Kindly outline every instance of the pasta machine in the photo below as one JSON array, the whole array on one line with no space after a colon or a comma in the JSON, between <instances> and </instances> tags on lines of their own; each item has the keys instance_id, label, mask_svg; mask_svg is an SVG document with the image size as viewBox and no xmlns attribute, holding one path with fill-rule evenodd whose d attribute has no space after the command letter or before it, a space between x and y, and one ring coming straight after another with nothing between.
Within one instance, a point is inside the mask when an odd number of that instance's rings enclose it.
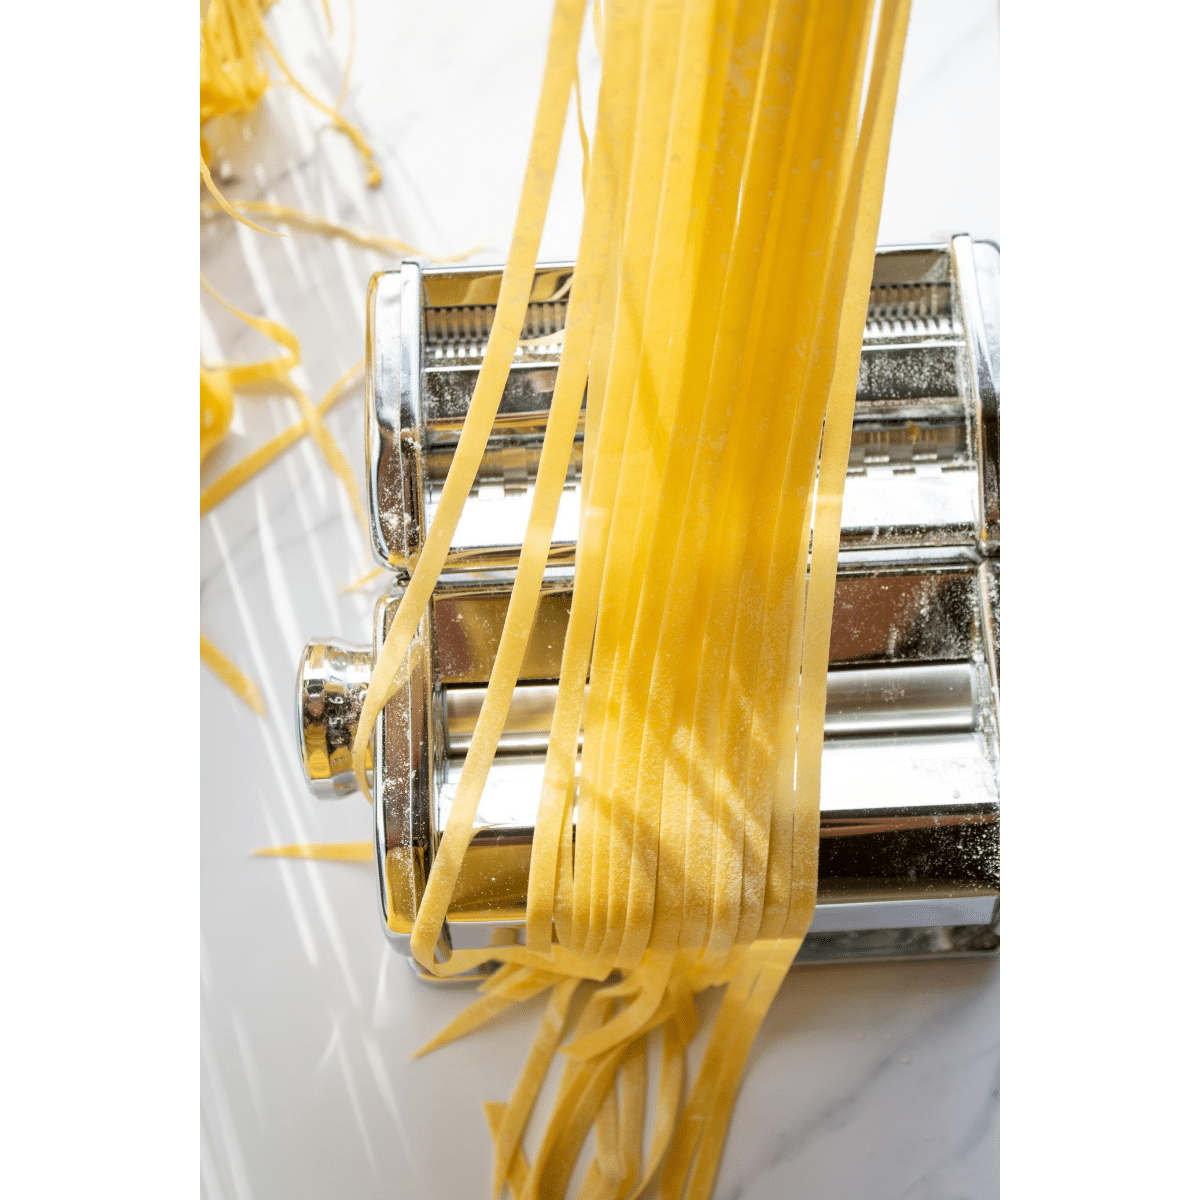
<instances>
[{"instance_id":1,"label":"pasta machine","mask_svg":"<svg viewBox=\"0 0 1200 1200\"><path fill-rule=\"evenodd\" d=\"M822 776L818 902L798 964L990 955L998 949L999 433L999 250L963 234L943 243L878 250L860 367L835 598ZM437 588L409 652L404 685L377 719L371 758L380 911L386 936L402 954L462 766L497 648L528 513L570 294L572 265L550 264L537 269L523 331L492 435ZM435 511L480 366L498 295L501 269L432 268L406 263L371 279L368 296L366 399L367 477L373 553L396 581L376 607L374 648L314 640L304 651L298 680L297 735L306 778L316 797L330 800L356 790L349 755L371 669ZM534 821L571 593L583 435L581 416L536 623L444 933L444 949L519 942Z\"/></svg>"}]
</instances>

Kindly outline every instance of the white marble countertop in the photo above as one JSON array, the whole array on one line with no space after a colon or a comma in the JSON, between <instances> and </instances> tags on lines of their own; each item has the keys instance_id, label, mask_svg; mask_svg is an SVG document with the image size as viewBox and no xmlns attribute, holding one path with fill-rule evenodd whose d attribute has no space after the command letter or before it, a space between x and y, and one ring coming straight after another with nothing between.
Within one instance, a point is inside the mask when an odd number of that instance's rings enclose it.
<instances>
[{"instance_id":1,"label":"white marble countertop","mask_svg":"<svg viewBox=\"0 0 1200 1200\"><path fill-rule=\"evenodd\" d=\"M369 809L357 799L318 806L302 784L291 709L300 649L315 634L367 642L374 592L340 590L364 568L368 552L344 493L311 444L303 443L201 521L202 630L260 682L268 715L260 721L206 671L201 678L202 1193L211 1200L485 1196L490 1181L490 1143L480 1102L508 1096L538 1019L532 1008L419 1062L408 1056L470 999L470 992L425 987L385 945L377 923L372 867L253 859L252 850L279 842L357 840L370 837ZM761 1031L742 1087L714 1197L770 1200L802 1194L821 1200L989 1200L997 1194L998 968L994 963L964 962L811 968L789 976ZM406 239L435 255L481 246L477 261L501 261L511 224L540 73L549 3L445 0L437 5L358 0L356 57L347 107L380 152L384 186L368 193L356 153L292 92L274 88L252 121L224 127L212 139L233 197L273 199ZM998 24L995 0L915 0L879 241L926 241L962 231L997 239ZM209 281L234 302L288 323L300 336L304 359L296 379L316 397L362 354L365 282L388 259L304 234L269 240L218 217L202 225L202 263ZM338 92L347 10L334 0L335 41L323 37L320 0L279 0L269 24L291 66L324 97ZM297 416L289 399L242 399L232 435L204 467L205 482ZM543 258L573 258L580 210L578 145L569 134L542 249ZM205 359L262 357L260 341L204 297L200 344ZM355 470L361 469L362 407L351 398L329 420ZM584 55L584 94L594 93L598 64Z\"/></svg>"}]
</instances>

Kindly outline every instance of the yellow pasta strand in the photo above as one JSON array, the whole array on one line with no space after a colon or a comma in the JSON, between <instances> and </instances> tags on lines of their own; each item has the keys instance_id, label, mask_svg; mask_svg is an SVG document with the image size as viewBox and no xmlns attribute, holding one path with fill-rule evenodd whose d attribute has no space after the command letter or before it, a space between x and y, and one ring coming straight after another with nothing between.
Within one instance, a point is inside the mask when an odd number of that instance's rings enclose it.
<instances>
[{"instance_id":1,"label":"yellow pasta strand","mask_svg":"<svg viewBox=\"0 0 1200 1200\"><path fill-rule=\"evenodd\" d=\"M209 370L222 370L227 374L231 386L282 380L300 361L299 341L291 331L277 322L250 314L236 307L218 292L201 275L200 280L201 287L236 318L274 342L285 350L284 354L276 358L253 363L213 365Z\"/></svg>"},{"instance_id":2,"label":"yellow pasta strand","mask_svg":"<svg viewBox=\"0 0 1200 1200\"><path fill-rule=\"evenodd\" d=\"M340 447L321 420L321 414L304 391L288 378L280 381L280 386L297 400L309 434L320 449L328 465L343 485L365 537L369 537L369 523L362 501L356 476Z\"/></svg>"},{"instance_id":3,"label":"yellow pasta strand","mask_svg":"<svg viewBox=\"0 0 1200 1200\"><path fill-rule=\"evenodd\" d=\"M908 10L907 0L883 0L873 32L874 0L831 5L812 0L611 0L604 15L600 96L586 184L585 222L530 523L488 692L413 928L412 953L433 973L450 976L492 959L502 964L476 1003L430 1046L459 1035L525 994L552 993L512 1103L486 1109L497 1148L493 1193L508 1185L524 1200L564 1195L590 1130L597 1144L580 1193L591 1200L642 1196L658 1177L662 1196L704 1200L713 1187L739 1082L758 1030L808 930L815 902L824 698L844 480L884 173ZM588 390L574 587L533 843L526 911L527 944L435 955L532 624L585 376ZM504 374L518 340L552 148L558 146L574 77L581 7L559 2L521 212L483 370L431 535L380 654L354 748L359 780L366 743L430 595L493 420ZM519 1140L556 1049L567 1059L546 1132L533 1159L523 1162ZM698 1028L694 993L716 985L726 990L693 1088L685 1089L685 1049ZM663 1058L649 1151L642 1161L647 1038L661 1026ZM583 979L601 981L568 1036L570 999Z\"/></svg>"},{"instance_id":4,"label":"yellow pasta strand","mask_svg":"<svg viewBox=\"0 0 1200 1200\"><path fill-rule=\"evenodd\" d=\"M642 1149L647 1081L647 1039L645 1035L635 1041L622 1065L619 1076L620 1093L619 1125L622 1172L616 1191L618 1199L627 1196L635 1187L642 1169Z\"/></svg>"},{"instance_id":5,"label":"yellow pasta strand","mask_svg":"<svg viewBox=\"0 0 1200 1200\"><path fill-rule=\"evenodd\" d=\"M578 67L578 60L576 60L573 88L578 126L578 132L582 155L581 178L582 187L586 195L588 174L590 165L590 151L589 140L582 110L582 97L580 77Z\"/></svg>"},{"instance_id":6,"label":"yellow pasta strand","mask_svg":"<svg viewBox=\"0 0 1200 1200\"><path fill-rule=\"evenodd\" d=\"M339 585L339 590L347 594L355 592L372 582L383 577L386 573L383 567L374 566L368 568L348 583Z\"/></svg>"},{"instance_id":7,"label":"yellow pasta strand","mask_svg":"<svg viewBox=\"0 0 1200 1200\"><path fill-rule=\"evenodd\" d=\"M575 437L599 295L599 272L603 262L603 253L585 253L577 264L569 308L568 331L546 429L527 533L487 692L412 934L415 955L428 954L427 969L437 969L431 958L470 837L483 785L499 740L536 611L560 496ZM591 189L585 249L604 246L616 196L616 181L598 151L598 170Z\"/></svg>"},{"instance_id":8,"label":"yellow pasta strand","mask_svg":"<svg viewBox=\"0 0 1200 1200\"><path fill-rule=\"evenodd\" d=\"M352 68L356 51L357 33L357 17L355 0L347 0L349 20L348 45L345 61L343 65L342 80L334 106L340 110L346 100L348 95Z\"/></svg>"},{"instance_id":9,"label":"yellow pasta strand","mask_svg":"<svg viewBox=\"0 0 1200 1200\"><path fill-rule=\"evenodd\" d=\"M312 843L284 845L262 848L254 851L255 856L328 861L374 863L374 843L369 841L343 843Z\"/></svg>"},{"instance_id":10,"label":"yellow pasta strand","mask_svg":"<svg viewBox=\"0 0 1200 1200\"><path fill-rule=\"evenodd\" d=\"M375 187L382 182L382 173L375 160L373 151L361 132L336 109L322 102L300 83L277 50L269 36L263 30L262 41L291 86L312 105L327 116L331 121L352 143L361 155L366 169L368 186Z\"/></svg>"},{"instance_id":11,"label":"yellow pasta strand","mask_svg":"<svg viewBox=\"0 0 1200 1200\"><path fill-rule=\"evenodd\" d=\"M201 491L200 510L202 516L226 498L281 454L313 430L314 416L318 419L346 394L346 388L362 370L361 361L344 373L325 396L313 414L309 413L305 420L278 435ZM260 715L265 715L265 707L258 687L209 641L201 636L201 658L220 679ZM229 371L207 372L201 368L202 454L206 452L203 431L205 399L204 393L206 373L227 382ZM350 494L353 502L357 502L357 485L338 449L342 469L340 474L353 488Z\"/></svg>"},{"instance_id":12,"label":"yellow pasta strand","mask_svg":"<svg viewBox=\"0 0 1200 1200\"><path fill-rule=\"evenodd\" d=\"M370 186L376 186L382 178L370 147L361 132L338 111L320 101L300 83L277 50L266 31L262 17L272 0L209 0L201 25L200 90L200 125L211 118L234 113L253 111L271 82L260 56L260 47L268 51L289 84L322 113L353 143L363 157ZM228 207L213 185L202 155L202 173L218 203L239 220L245 220Z\"/></svg>"},{"instance_id":13,"label":"yellow pasta strand","mask_svg":"<svg viewBox=\"0 0 1200 1200\"><path fill-rule=\"evenodd\" d=\"M209 0L201 24L200 87L200 122L228 113L252 111L269 85L269 78L258 57L257 42L262 30L262 16L271 0Z\"/></svg>"},{"instance_id":14,"label":"yellow pasta strand","mask_svg":"<svg viewBox=\"0 0 1200 1200\"><path fill-rule=\"evenodd\" d=\"M616 452L628 407L628 392L618 391L611 404L604 404L608 385L594 365L598 356L603 363L614 333L617 296L613 248L603 255L607 278L601 290L592 341L581 503L585 514L576 551L576 581L560 674L558 700L554 711L533 843L527 904L527 943L541 952L549 948L553 910L567 911L577 875L570 867L568 814L575 789L575 759L598 595L591 585L601 570L607 534L608 495L591 492L598 443L603 439L606 453ZM601 82L595 161L596 185L602 176L616 185L615 215L624 211L629 175L623 167L631 153L635 113L631 97L639 69L643 19L640 6L621 0L614 2L605 27L607 68ZM586 857L590 826L584 819L577 831L577 853ZM573 946L584 930L559 928ZM596 242L581 243L581 254L593 252Z\"/></svg>"},{"instance_id":15,"label":"yellow pasta strand","mask_svg":"<svg viewBox=\"0 0 1200 1200\"><path fill-rule=\"evenodd\" d=\"M629 585L644 578L649 568L654 512L661 511L668 431L675 426L680 395L669 347L679 344L681 328L672 342L672 292L681 311L690 309L690 283L682 278L691 206L660 203L641 332L633 406L644 419L644 468L626 440L620 478L637 477L640 485L623 491L620 481L614 519L624 524L626 513L634 519L639 535L629 540L628 553L618 558L609 550L597 629L597 651L606 635L605 617L612 613L617 637L607 697L608 712L599 715L613 735L602 747L597 780L598 796L613 807L609 828L609 872L592 883L609 891L608 915L598 947L601 955L627 968L637 965L649 939L660 824L656 789L638 787L639 756L634 729L644 727L644 712L634 703L627 706L629 687L642 673L628 674L634 656L633 635L640 606L630 603L637 592ZM683 22L671 116L671 131L665 147L664 195L697 196L696 164L713 31L718 6L710 0L688 6ZM658 999L649 991L640 1003L651 1012ZM606 700L601 686L597 686L597 701ZM637 1003L626 1018L634 1023ZM646 399L656 400L652 416Z\"/></svg>"},{"instance_id":16,"label":"yellow pasta strand","mask_svg":"<svg viewBox=\"0 0 1200 1200\"><path fill-rule=\"evenodd\" d=\"M257 232L263 233L271 236L282 236L278 231L274 231L261 226L245 217L227 200L214 181L202 151L200 159L200 169L201 179L219 207L236 220Z\"/></svg>"},{"instance_id":17,"label":"yellow pasta strand","mask_svg":"<svg viewBox=\"0 0 1200 1200\"><path fill-rule=\"evenodd\" d=\"M620 1114L618 1102L618 1090L615 1077L614 1082L601 1104L595 1118L595 1139L596 1151L595 1164L597 1177L592 1190L597 1197L612 1197L619 1185L623 1175L622 1149L620 1142Z\"/></svg>"},{"instance_id":18,"label":"yellow pasta strand","mask_svg":"<svg viewBox=\"0 0 1200 1200\"><path fill-rule=\"evenodd\" d=\"M200 514L204 515L309 433L310 425L306 419L284 430L215 480L201 492ZM347 389L360 375L363 365L360 361L343 374L323 398L316 410L321 417L347 395Z\"/></svg>"},{"instance_id":19,"label":"yellow pasta strand","mask_svg":"<svg viewBox=\"0 0 1200 1200\"><path fill-rule=\"evenodd\" d=\"M500 1121L493 1129L495 1145L495 1164L493 1178L493 1196L498 1197L505 1180L510 1178L514 1159L519 1153L520 1141L554 1053L560 1042L567 1018L569 1006L579 982L575 979L565 979L555 985L521 1075Z\"/></svg>"},{"instance_id":20,"label":"yellow pasta strand","mask_svg":"<svg viewBox=\"0 0 1200 1200\"><path fill-rule=\"evenodd\" d=\"M200 449L201 461L220 442L231 425L233 412L233 394L227 373L219 370L215 371L200 368Z\"/></svg>"},{"instance_id":21,"label":"yellow pasta strand","mask_svg":"<svg viewBox=\"0 0 1200 1200\"><path fill-rule=\"evenodd\" d=\"M352 245L401 257L421 257L435 263L453 263L463 261L478 252L478 246L448 256L432 256L404 241L386 235L357 230L319 215L289 206L263 201L237 201L230 204L235 216L240 217L249 214L258 215L302 231L343 240ZM211 212L220 209L221 205L204 205L201 209Z\"/></svg>"},{"instance_id":22,"label":"yellow pasta strand","mask_svg":"<svg viewBox=\"0 0 1200 1200\"><path fill-rule=\"evenodd\" d=\"M524 978L515 986L485 995L467 1007L437 1035L413 1054L412 1058L418 1058L475 1030L515 1004L531 998L553 986L553 980L540 974L533 974Z\"/></svg>"},{"instance_id":23,"label":"yellow pasta strand","mask_svg":"<svg viewBox=\"0 0 1200 1200\"><path fill-rule=\"evenodd\" d=\"M680 1121L678 1138L671 1148L662 1174L661 1200L699 1200L710 1192L738 1084L758 1029L801 944L798 939L761 943L753 948L728 986L697 1081Z\"/></svg>"},{"instance_id":24,"label":"yellow pasta strand","mask_svg":"<svg viewBox=\"0 0 1200 1200\"><path fill-rule=\"evenodd\" d=\"M853 236L840 238L840 249L849 260L847 287L837 337L835 373L826 428L817 501L800 692L800 711L797 747L797 784L799 795L816 798L819 794L827 667L843 491L853 417L862 329L865 324L890 137L910 0L883 0L871 86L863 121L864 137L860 140L848 189L850 210L843 217ZM815 899L815 838L810 837L805 844L794 842L793 878L813 876L812 894L794 892L784 934L807 928ZM820 817L809 800L809 828Z\"/></svg>"},{"instance_id":25,"label":"yellow pasta strand","mask_svg":"<svg viewBox=\"0 0 1200 1200\"><path fill-rule=\"evenodd\" d=\"M514 1198L522 1192L528 1173L528 1163L523 1151L518 1147L511 1159L505 1179ZM495 1140L502 1125L504 1116L508 1107L505 1102L484 1102L484 1109L489 1128Z\"/></svg>"},{"instance_id":26,"label":"yellow pasta strand","mask_svg":"<svg viewBox=\"0 0 1200 1200\"><path fill-rule=\"evenodd\" d=\"M233 305L212 288L202 276L201 286L237 318L283 347L286 353L278 358L250 364L223 364L210 370L219 370L232 388L269 384L284 390L296 400L303 416L306 430L320 449L329 467L344 485L364 534L368 533L368 521L359 493L356 477L340 448L321 420L321 413L313 405L307 394L290 379L290 372L299 362L299 341L290 330L276 322L249 314ZM335 389L343 385L340 379Z\"/></svg>"},{"instance_id":27,"label":"yellow pasta strand","mask_svg":"<svg viewBox=\"0 0 1200 1200\"><path fill-rule=\"evenodd\" d=\"M653 1180L663 1163L678 1122L680 1105L684 1093L685 1075L685 1059L684 1052L688 1039L681 1037L676 1021L670 1021L664 1025L663 1058L650 1147L642 1178L629 1194L629 1200L637 1200Z\"/></svg>"},{"instance_id":28,"label":"yellow pasta strand","mask_svg":"<svg viewBox=\"0 0 1200 1200\"><path fill-rule=\"evenodd\" d=\"M394 693L396 675L436 583L462 509L469 494L490 433L517 342L522 328L564 123L583 11L583 0L558 0L554 10L546 72L535 121L533 140L507 265L504 271L491 332L467 416L435 516L413 575L380 653L364 702L353 750L354 769L362 792L370 796L366 772L366 747L382 705ZM421 953L423 944L414 941L414 953Z\"/></svg>"},{"instance_id":29,"label":"yellow pasta strand","mask_svg":"<svg viewBox=\"0 0 1200 1200\"><path fill-rule=\"evenodd\" d=\"M256 683L247 676L205 636L200 635L200 654L202 662L245 703L260 717L265 717L266 713L265 705L261 692Z\"/></svg>"}]
</instances>

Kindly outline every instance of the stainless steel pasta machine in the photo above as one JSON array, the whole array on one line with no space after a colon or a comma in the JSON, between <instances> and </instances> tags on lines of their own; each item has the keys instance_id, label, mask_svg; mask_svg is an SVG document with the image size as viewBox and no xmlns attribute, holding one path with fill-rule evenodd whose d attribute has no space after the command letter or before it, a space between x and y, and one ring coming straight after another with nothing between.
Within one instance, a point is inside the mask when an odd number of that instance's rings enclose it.
<instances>
[{"instance_id":1,"label":"stainless steel pasta machine","mask_svg":"<svg viewBox=\"0 0 1200 1200\"><path fill-rule=\"evenodd\" d=\"M944 244L884 248L877 253L861 362L836 592L823 761L818 905L797 963L975 956L997 953L999 896L998 689L999 685L999 250L963 234ZM406 683L377 720L372 751L376 860L382 921L387 938L403 953L477 717L500 635L532 491L570 293L572 266L562 263L537 269L524 329L489 445L435 594L408 654ZM436 505L478 373L498 293L501 270L405 265L372 278L368 295L366 405L368 493L374 556L396 579L375 610L375 648L381 644ZM500 944L520 939L533 824L570 601L583 429L581 418L536 625L444 934L445 948ZM299 669L297 720L300 755L313 794L327 800L355 791L349 754L375 651L328 640L308 644Z\"/></svg>"}]
</instances>

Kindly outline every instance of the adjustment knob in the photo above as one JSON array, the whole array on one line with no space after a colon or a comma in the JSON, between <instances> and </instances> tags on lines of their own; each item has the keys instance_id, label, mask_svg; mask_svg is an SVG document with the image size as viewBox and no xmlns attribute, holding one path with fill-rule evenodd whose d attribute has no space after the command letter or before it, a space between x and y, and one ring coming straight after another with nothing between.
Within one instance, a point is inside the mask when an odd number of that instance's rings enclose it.
<instances>
[{"instance_id":1,"label":"adjustment knob","mask_svg":"<svg viewBox=\"0 0 1200 1200\"><path fill-rule=\"evenodd\" d=\"M371 649L332 640L308 642L301 658L297 689L297 728L299 749L308 785L318 800L336 799L354 792L357 787L351 764L352 746L373 666ZM372 771L373 753L368 748L367 773Z\"/></svg>"}]
</instances>

